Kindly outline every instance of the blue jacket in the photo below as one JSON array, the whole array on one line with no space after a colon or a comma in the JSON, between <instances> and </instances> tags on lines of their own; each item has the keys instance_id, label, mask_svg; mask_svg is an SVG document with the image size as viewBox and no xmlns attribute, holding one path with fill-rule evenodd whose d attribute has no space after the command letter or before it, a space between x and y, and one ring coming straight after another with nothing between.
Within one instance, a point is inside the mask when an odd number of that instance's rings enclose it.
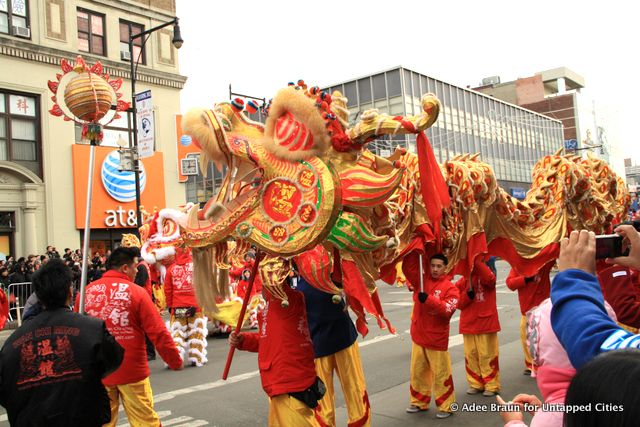
<instances>
[{"instance_id":1,"label":"blue jacket","mask_svg":"<svg viewBox=\"0 0 640 427\"><path fill-rule=\"evenodd\" d=\"M342 350L352 345L357 340L357 331L348 313L345 309L344 300L338 304L332 303L332 295L321 291L313 287L301 277L298 280L296 289L304 294L307 311L307 317L315 355L316 358L330 355Z\"/></svg>"},{"instance_id":2,"label":"blue jacket","mask_svg":"<svg viewBox=\"0 0 640 427\"><path fill-rule=\"evenodd\" d=\"M625 348L640 348L640 335L631 334L620 327L608 316L604 304L604 300L597 277L578 269L571 269L558 273L554 278L551 289L551 298L553 306L551 316L553 330L566 351L573 366L578 369L601 352Z\"/></svg>"}]
</instances>

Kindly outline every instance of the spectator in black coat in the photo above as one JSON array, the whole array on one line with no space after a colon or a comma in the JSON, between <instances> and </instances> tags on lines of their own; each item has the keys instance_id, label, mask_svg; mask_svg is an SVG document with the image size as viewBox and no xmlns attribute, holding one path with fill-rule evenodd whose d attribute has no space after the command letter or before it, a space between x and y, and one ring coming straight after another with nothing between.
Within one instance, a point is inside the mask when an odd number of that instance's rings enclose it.
<instances>
[{"instance_id":1,"label":"spectator in black coat","mask_svg":"<svg viewBox=\"0 0 640 427\"><path fill-rule=\"evenodd\" d=\"M72 312L68 307L71 301L71 273L61 260L52 259L34 275L35 292L45 311L25 323L10 336L0 352L0 404L6 408L10 425L15 427L38 426L54 427L59 426L98 427L110 421L111 415L109 399L101 379L119 367L123 360L124 350L107 330L104 321Z\"/></svg>"}]
</instances>

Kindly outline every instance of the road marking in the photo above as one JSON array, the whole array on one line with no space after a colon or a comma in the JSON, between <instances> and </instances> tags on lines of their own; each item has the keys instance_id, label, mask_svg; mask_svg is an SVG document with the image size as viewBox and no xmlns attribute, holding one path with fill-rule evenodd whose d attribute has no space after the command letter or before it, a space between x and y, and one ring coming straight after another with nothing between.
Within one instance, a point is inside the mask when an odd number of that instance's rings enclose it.
<instances>
[{"instance_id":1,"label":"road marking","mask_svg":"<svg viewBox=\"0 0 640 427\"><path fill-rule=\"evenodd\" d=\"M408 296L412 296L413 294L413 293L407 290L403 291L395 291L387 292L387 294L400 294Z\"/></svg>"},{"instance_id":2,"label":"road marking","mask_svg":"<svg viewBox=\"0 0 640 427\"><path fill-rule=\"evenodd\" d=\"M225 381L221 379L211 383L207 383L162 393L154 397L154 402L162 402L168 400L174 399L175 397L196 392L214 389L226 385L246 380L255 377L259 375L259 371L256 370L229 378Z\"/></svg>"},{"instance_id":3,"label":"road marking","mask_svg":"<svg viewBox=\"0 0 640 427\"><path fill-rule=\"evenodd\" d=\"M453 336L452 335L449 339L449 343L448 346L449 348L458 346L462 344L463 344L463 336L462 334L458 334Z\"/></svg>"},{"instance_id":4,"label":"road marking","mask_svg":"<svg viewBox=\"0 0 640 427\"><path fill-rule=\"evenodd\" d=\"M374 338L363 341L357 345L360 347L363 347L376 343L383 341L385 341L389 339L396 338L400 335L397 334L386 334L388 335L384 335L378 336Z\"/></svg>"},{"instance_id":5,"label":"road marking","mask_svg":"<svg viewBox=\"0 0 640 427\"><path fill-rule=\"evenodd\" d=\"M163 420L162 422L162 426L169 426L178 424L193 420L195 419L193 417L185 416L181 416L179 417L168 420Z\"/></svg>"},{"instance_id":6,"label":"road marking","mask_svg":"<svg viewBox=\"0 0 640 427\"><path fill-rule=\"evenodd\" d=\"M405 301L401 301L397 302L393 302L383 303L383 305L396 306L400 306L404 307L413 306L413 301L409 301L403 302Z\"/></svg>"},{"instance_id":7,"label":"road marking","mask_svg":"<svg viewBox=\"0 0 640 427\"><path fill-rule=\"evenodd\" d=\"M164 411L157 411L157 415L162 421L163 426L187 427L197 427L207 425L210 423L205 420L195 419L189 416L180 416L175 418L171 418L167 419L172 414L171 410L166 410ZM124 423L118 424L117 427L125 427L129 425L125 415L125 419Z\"/></svg>"},{"instance_id":8,"label":"road marking","mask_svg":"<svg viewBox=\"0 0 640 427\"><path fill-rule=\"evenodd\" d=\"M195 420L195 421L187 423L177 425L174 427L197 427L206 425L210 425L208 421L200 420ZM163 424L163 426L166 425L168 424Z\"/></svg>"}]
</instances>

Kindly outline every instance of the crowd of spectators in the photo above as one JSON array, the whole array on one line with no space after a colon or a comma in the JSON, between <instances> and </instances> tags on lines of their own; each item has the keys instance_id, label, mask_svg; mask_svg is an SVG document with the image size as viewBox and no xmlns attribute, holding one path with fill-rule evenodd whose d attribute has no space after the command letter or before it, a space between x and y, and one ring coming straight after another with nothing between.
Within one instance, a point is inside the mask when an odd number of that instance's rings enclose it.
<instances>
[{"instance_id":1,"label":"crowd of spectators","mask_svg":"<svg viewBox=\"0 0 640 427\"><path fill-rule=\"evenodd\" d=\"M80 284L82 265L82 252L80 249L72 250L66 247L62 255L58 252L54 246L50 245L42 255L31 254L26 257L20 257L16 259L14 256L10 256L5 259L0 259L0 286L5 293L9 295L9 285L19 283L27 283L32 281L32 277L35 272L50 259L62 259L71 270L73 276L72 283L77 290ZM105 262L111 251L107 249L106 253L95 252L89 261L88 281L98 280L105 271Z\"/></svg>"}]
</instances>

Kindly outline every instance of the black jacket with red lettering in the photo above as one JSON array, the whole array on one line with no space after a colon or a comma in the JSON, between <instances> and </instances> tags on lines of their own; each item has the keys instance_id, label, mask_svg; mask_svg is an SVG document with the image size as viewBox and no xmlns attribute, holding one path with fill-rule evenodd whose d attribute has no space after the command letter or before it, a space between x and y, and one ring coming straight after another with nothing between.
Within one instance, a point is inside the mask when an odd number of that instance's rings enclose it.
<instances>
[{"instance_id":1,"label":"black jacket with red lettering","mask_svg":"<svg viewBox=\"0 0 640 427\"><path fill-rule=\"evenodd\" d=\"M0 353L0 404L6 408L11 427L39 426L54 427L59 426L98 427L110 420L109 399L101 379L120 366L125 351L107 331L104 321L75 313L65 308L44 311L25 323L8 338Z\"/></svg>"}]
</instances>

